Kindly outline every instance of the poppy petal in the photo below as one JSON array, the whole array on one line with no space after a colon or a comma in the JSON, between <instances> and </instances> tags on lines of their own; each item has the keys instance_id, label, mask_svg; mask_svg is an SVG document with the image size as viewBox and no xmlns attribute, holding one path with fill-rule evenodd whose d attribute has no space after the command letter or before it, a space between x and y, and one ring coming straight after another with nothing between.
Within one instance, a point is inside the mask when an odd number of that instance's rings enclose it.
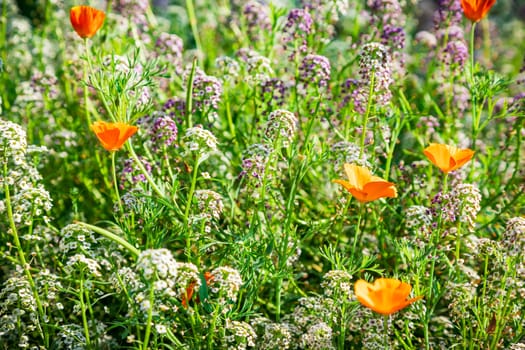
<instances>
[{"instance_id":1,"label":"poppy petal","mask_svg":"<svg viewBox=\"0 0 525 350\"><path fill-rule=\"evenodd\" d=\"M358 280L354 285L354 291L357 298L363 305L370 308L374 308L375 306L374 307L375 302L374 301L371 297L371 290L375 289L372 285L364 280Z\"/></svg>"},{"instance_id":2,"label":"poppy petal","mask_svg":"<svg viewBox=\"0 0 525 350\"><path fill-rule=\"evenodd\" d=\"M364 203L369 202L370 200L368 197L367 193L357 189L350 189L349 191L359 202Z\"/></svg>"},{"instance_id":3,"label":"poppy petal","mask_svg":"<svg viewBox=\"0 0 525 350\"><path fill-rule=\"evenodd\" d=\"M109 151L115 151L120 149L127 140L131 136L138 131L138 127L122 123L109 123L101 121L97 121L92 124L91 128L105 149Z\"/></svg>"},{"instance_id":4,"label":"poppy petal","mask_svg":"<svg viewBox=\"0 0 525 350\"><path fill-rule=\"evenodd\" d=\"M335 180L331 181L334 183L336 183L342 185L345 189L349 191L355 188L348 182L344 180L338 179Z\"/></svg>"},{"instance_id":5,"label":"poppy petal","mask_svg":"<svg viewBox=\"0 0 525 350\"><path fill-rule=\"evenodd\" d=\"M397 197L397 192L394 184L383 180L382 181L372 182L367 183L364 187L363 192L367 194L367 200L372 201L381 198L387 197L389 198L393 198Z\"/></svg>"},{"instance_id":6,"label":"poppy petal","mask_svg":"<svg viewBox=\"0 0 525 350\"><path fill-rule=\"evenodd\" d=\"M386 278L379 278L372 284L362 280L357 281L354 286L355 293L357 298L360 303L378 313L385 315L389 315L402 309L416 301L421 299L422 295L408 300L407 298L411 291L411 287L410 285L399 280Z\"/></svg>"},{"instance_id":7,"label":"poppy petal","mask_svg":"<svg viewBox=\"0 0 525 350\"><path fill-rule=\"evenodd\" d=\"M449 147L445 145L432 143L428 147L424 149L424 153L431 162L443 171L446 172L450 171L451 165L450 163L452 158L451 157Z\"/></svg>"},{"instance_id":8,"label":"poppy petal","mask_svg":"<svg viewBox=\"0 0 525 350\"><path fill-rule=\"evenodd\" d=\"M70 11L70 21L74 29L81 38L89 38L95 35L97 31L101 28L105 18L105 13L97 9L87 6L73 6Z\"/></svg>"},{"instance_id":9,"label":"poppy petal","mask_svg":"<svg viewBox=\"0 0 525 350\"><path fill-rule=\"evenodd\" d=\"M452 156L455 162L455 163L454 167L450 171L455 170L461 167L466 163L471 160L475 152L469 149L460 149L462 150L457 150Z\"/></svg>"},{"instance_id":10,"label":"poppy petal","mask_svg":"<svg viewBox=\"0 0 525 350\"><path fill-rule=\"evenodd\" d=\"M363 189L364 185L369 181L372 176L368 168L359 166L352 164L344 163L344 169L348 178L348 182L355 188L359 189Z\"/></svg>"}]
</instances>

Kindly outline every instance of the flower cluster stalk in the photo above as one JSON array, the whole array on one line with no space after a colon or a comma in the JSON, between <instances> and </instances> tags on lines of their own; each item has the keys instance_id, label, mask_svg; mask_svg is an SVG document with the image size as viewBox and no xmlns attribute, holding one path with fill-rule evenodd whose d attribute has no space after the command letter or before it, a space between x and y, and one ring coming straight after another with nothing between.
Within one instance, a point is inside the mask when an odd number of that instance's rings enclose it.
<instances>
[{"instance_id":1,"label":"flower cluster stalk","mask_svg":"<svg viewBox=\"0 0 525 350\"><path fill-rule=\"evenodd\" d=\"M194 38L196 46L197 49L199 54L203 54L203 50L200 38L197 21L194 5L192 0L186 0L186 8L191 28Z\"/></svg>"},{"instance_id":2,"label":"flower cluster stalk","mask_svg":"<svg viewBox=\"0 0 525 350\"><path fill-rule=\"evenodd\" d=\"M115 234L105 229L92 225L82 222L77 222L75 223L95 232L100 234L108 239L109 239L126 249L134 256L137 257L140 253L140 251L128 242L122 238Z\"/></svg>"},{"instance_id":3,"label":"flower cluster stalk","mask_svg":"<svg viewBox=\"0 0 525 350\"><path fill-rule=\"evenodd\" d=\"M362 132L360 143L360 152L359 159L362 159L364 154L366 137L367 127L368 121L370 116L371 110L373 104L373 100L375 80L375 72L376 71L372 70L370 80L370 85L368 98L366 111L363 120L363 124L361 132Z\"/></svg>"}]
</instances>

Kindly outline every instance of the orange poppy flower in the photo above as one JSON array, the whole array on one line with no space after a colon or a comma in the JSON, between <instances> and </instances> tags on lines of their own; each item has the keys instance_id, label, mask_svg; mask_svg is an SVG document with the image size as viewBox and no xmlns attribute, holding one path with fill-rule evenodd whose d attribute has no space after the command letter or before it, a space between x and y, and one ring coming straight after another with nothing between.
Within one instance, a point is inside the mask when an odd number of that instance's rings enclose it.
<instances>
[{"instance_id":1,"label":"orange poppy flower","mask_svg":"<svg viewBox=\"0 0 525 350\"><path fill-rule=\"evenodd\" d=\"M492 6L495 4L496 0L461 0L461 4L464 13L467 18L474 22L477 22L484 18Z\"/></svg>"},{"instance_id":2,"label":"orange poppy flower","mask_svg":"<svg viewBox=\"0 0 525 350\"><path fill-rule=\"evenodd\" d=\"M354 286L354 291L359 302L363 305L382 315L389 315L402 309L423 297L424 296L420 296L407 300L412 288L411 285L395 279L384 278L380 278L375 280L372 285L364 280L358 280Z\"/></svg>"},{"instance_id":3,"label":"orange poppy flower","mask_svg":"<svg viewBox=\"0 0 525 350\"><path fill-rule=\"evenodd\" d=\"M105 149L109 151L115 151L119 150L128 139L130 137L137 132L138 128L134 126L123 123L109 123L101 121L97 121L92 124L91 128Z\"/></svg>"},{"instance_id":4,"label":"orange poppy flower","mask_svg":"<svg viewBox=\"0 0 525 350\"><path fill-rule=\"evenodd\" d=\"M182 299L181 304L186 308L193 295L195 286L196 286L196 282L194 281L189 284L189 285L186 289L186 293L182 297ZM212 281L213 281L214 277L210 272L206 272L205 271L204 276L207 286ZM196 302L199 302L198 296Z\"/></svg>"},{"instance_id":5,"label":"orange poppy flower","mask_svg":"<svg viewBox=\"0 0 525 350\"><path fill-rule=\"evenodd\" d=\"M70 11L70 20L72 25L74 29L81 38L90 38L95 35L97 31L101 28L105 18L105 13L97 9L87 6L73 6Z\"/></svg>"},{"instance_id":6,"label":"orange poppy flower","mask_svg":"<svg viewBox=\"0 0 525 350\"><path fill-rule=\"evenodd\" d=\"M368 202L385 197L393 198L397 197L397 192L394 184L376 176L372 176L368 168L350 164L344 164L344 169L347 175L349 181L341 180L333 180L333 182L340 184L347 190L359 201L363 203Z\"/></svg>"},{"instance_id":7,"label":"orange poppy flower","mask_svg":"<svg viewBox=\"0 0 525 350\"><path fill-rule=\"evenodd\" d=\"M475 152L469 149L460 149L456 147L442 144L431 143L426 149L425 147L424 153L431 162L438 167L445 173L455 170L461 167L470 160L473 156Z\"/></svg>"}]
</instances>

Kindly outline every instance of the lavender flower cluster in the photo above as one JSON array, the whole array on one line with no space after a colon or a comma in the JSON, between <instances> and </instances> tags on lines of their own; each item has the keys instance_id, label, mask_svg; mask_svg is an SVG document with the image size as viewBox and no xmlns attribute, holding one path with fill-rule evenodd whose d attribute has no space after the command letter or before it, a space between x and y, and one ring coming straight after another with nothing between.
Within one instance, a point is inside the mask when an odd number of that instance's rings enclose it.
<instances>
[{"instance_id":1,"label":"lavender flower cluster","mask_svg":"<svg viewBox=\"0 0 525 350\"><path fill-rule=\"evenodd\" d=\"M145 176L141 171L139 167L136 163L136 160L132 158L127 158L124 162L123 168L121 172L119 184L121 189L127 189L140 188L140 184L146 184L147 180ZM153 172L153 165L144 157L140 156L139 160L142 164L145 170L150 174Z\"/></svg>"},{"instance_id":2,"label":"lavender flower cluster","mask_svg":"<svg viewBox=\"0 0 525 350\"><path fill-rule=\"evenodd\" d=\"M252 184L245 187L257 189L261 187L264 175L266 172L268 158L272 150L267 144L253 144L247 148L243 155L241 166L242 170L238 178L243 178ZM259 193L256 191L250 196L254 197L258 197ZM267 173L271 176L271 172Z\"/></svg>"},{"instance_id":3,"label":"lavender flower cluster","mask_svg":"<svg viewBox=\"0 0 525 350\"><path fill-rule=\"evenodd\" d=\"M457 220L466 225L463 227L471 231L474 229L475 223L480 207L482 197L480 191L475 185L469 184L458 184L453 190L447 193L437 193L432 200L432 205L430 209L433 219L433 225L437 225L439 216L445 222L453 223Z\"/></svg>"},{"instance_id":4,"label":"lavender flower cluster","mask_svg":"<svg viewBox=\"0 0 525 350\"><path fill-rule=\"evenodd\" d=\"M195 74L193 84L193 92L192 96L195 110L207 113L212 109L217 111L222 93L222 83L215 77L206 75L203 71L197 68ZM186 79L188 76L188 71L186 74Z\"/></svg>"},{"instance_id":5,"label":"lavender flower cluster","mask_svg":"<svg viewBox=\"0 0 525 350\"><path fill-rule=\"evenodd\" d=\"M246 22L247 29L247 33L249 37L252 42L256 42L262 39L261 34L264 33L269 32L272 28L270 12L270 8L267 4L260 1L252 0L247 1L242 10L243 18Z\"/></svg>"},{"instance_id":6,"label":"lavender flower cluster","mask_svg":"<svg viewBox=\"0 0 525 350\"><path fill-rule=\"evenodd\" d=\"M367 4L371 15L371 25L377 28L381 28L381 33L379 34L382 44L394 50L400 50L405 47L406 35L405 30L403 26L406 22L406 17L403 12L401 4L398 0L368 0Z\"/></svg>"},{"instance_id":7,"label":"lavender flower cluster","mask_svg":"<svg viewBox=\"0 0 525 350\"><path fill-rule=\"evenodd\" d=\"M392 97L390 87L393 82L392 73L392 63L390 55L387 49L383 44L373 42L362 45L359 57L359 73L361 78L356 87L351 94L354 108L358 113L364 114L369 102L371 87L373 94L373 102L380 106L386 106L390 101Z\"/></svg>"},{"instance_id":8,"label":"lavender flower cluster","mask_svg":"<svg viewBox=\"0 0 525 350\"><path fill-rule=\"evenodd\" d=\"M142 131L146 133L147 144L150 145L153 151L157 151L165 149L176 148L178 147L178 129L177 125L171 116L164 112L155 111L151 115L141 118L136 122L140 126Z\"/></svg>"},{"instance_id":9,"label":"lavender flower cluster","mask_svg":"<svg viewBox=\"0 0 525 350\"><path fill-rule=\"evenodd\" d=\"M290 10L282 32L282 42L285 50L290 52L289 58L292 62L297 57L302 56L308 53L308 37L312 32L313 20L308 10L304 9L296 9L298 8Z\"/></svg>"},{"instance_id":10,"label":"lavender flower cluster","mask_svg":"<svg viewBox=\"0 0 525 350\"><path fill-rule=\"evenodd\" d=\"M318 55L308 54L303 59L299 67L299 78L303 85L305 87L311 84L319 89L327 89L330 78L331 67L329 61L326 57Z\"/></svg>"},{"instance_id":11,"label":"lavender flower cluster","mask_svg":"<svg viewBox=\"0 0 525 350\"><path fill-rule=\"evenodd\" d=\"M183 43L182 39L178 36L174 34L170 34L162 31L155 42L154 50L153 52L155 57L166 63L178 74L182 74L183 60Z\"/></svg>"}]
</instances>

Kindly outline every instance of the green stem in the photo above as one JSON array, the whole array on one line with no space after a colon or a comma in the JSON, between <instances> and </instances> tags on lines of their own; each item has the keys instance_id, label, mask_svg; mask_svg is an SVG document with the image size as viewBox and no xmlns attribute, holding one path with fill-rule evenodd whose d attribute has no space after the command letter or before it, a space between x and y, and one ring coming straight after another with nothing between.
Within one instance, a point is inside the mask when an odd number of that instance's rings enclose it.
<instances>
[{"instance_id":1,"label":"green stem","mask_svg":"<svg viewBox=\"0 0 525 350\"><path fill-rule=\"evenodd\" d=\"M337 337L338 345L338 350L344 350L345 348L345 344L346 318L346 303L347 302L343 301L341 307L341 318L339 321L339 333Z\"/></svg>"},{"instance_id":2,"label":"green stem","mask_svg":"<svg viewBox=\"0 0 525 350\"><path fill-rule=\"evenodd\" d=\"M275 296L276 310L276 321L278 322L280 321L281 305L281 292L283 279L280 275L277 277L276 286Z\"/></svg>"},{"instance_id":3,"label":"green stem","mask_svg":"<svg viewBox=\"0 0 525 350\"><path fill-rule=\"evenodd\" d=\"M253 140L253 136L259 122L258 112L257 99L257 86L254 86L253 89L252 101L253 103L253 116L252 121L250 124L249 141Z\"/></svg>"},{"instance_id":4,"label":"green stem","mask_svg":"<svg viewBox=\"0 0 525 350\"><path fill-rule=\"evenodd\" d=\"M459 264L458 264L460 256L461 244L461 230L462 226L460 221L457 228L456 237L456 241L455 258L456 264L459 271Z\"/></svg>"},{"instance_id":5,"label":"green stem","mask_svg":"<svg viewBox=\"0 0 525 350\"><path fill-rule=\"evenodd\" d=\"M208 349L213 349L214 336L216 332L217 324L218 317L221 315L220 311L221 305L216 305L212 313L213 314L212 321L210 326L210 330L209 334L207 338ZM222 298L222 292L220 292L218 298Z\"/></svg>"},{"instance_id":6,"label":"green stem","mask_svg":"<svg viewBox=\"0 0 525 350\"><path fill-rule=\"evenodd\" d=\"M186 237L186 243L187 255L190 256L191 247L192 229L188 227L189 220L189 216L191 208L197 180L198 170L200 163L199 158L197 158L195 164L193 171L192 180L189 193L187 198L185 211L184 216L184 225L188 230Z\"/></svg>"},{"instance_id":7,"label":"green stem","mask_svg":"<svg viewBox=\"0 0 525 350\"><path fill-rule=\"evenodd\" d=\"M203 52L198 29L196 16L195 13L195 9L192 0L186 0L186 5L187 13L190 24L198 52L199 54L203 54L205 52Z\"/></svg>"},{"instance_id":8,"label":"green stem","mask_svg":"<svg viewBox=\"0 0 525 350\"><path fill-rule=\"evenodd\" d=\"M444 173L443 184L442 189L442 193L445 194L447 193L448 189L448 173Z\"/></svg>"},{"instance_id":9,"label":"green stem","mask_svg":"<svg viewBox=\"0 0 525 350\"><path fill-rule=\"evenodd\" d=\"M28 264L25 258L25 253L20 242L18 231L14 222L13 211L10 194L9 184L4 180L4 192L5 200L4 200L7 212L10 228L14 243L16 247L19 259L19 263L21 264L33 294L37 307L39 317L38 318L38 325L40 334L47 349L49 346L49 336L46 330L43 330L41 323L46 319L44 311L38 292L38 290L34 281ZM7 160L5 157L3 163L3 171L4 177L8 177ZM44 328L47 328L45 324L43 324Z\"/></svg>"},{"instance_id":10,"label":"green stem","mask_svg":"<svg viewBox=\"0 0 525 350\"><path fill-rule=\"evenodd\" d=\"M89 127L92 123L89 106L89 101L88 78L89 72L93 71L92 70L92 66L90 58L90 52L88 44L88 39L85 37L84 42L85 52L87 64L84 64L84 77L83 75L84 85L83 91L84 93L84 101L85 117ZM109 189L112 185L108 182L107 173L106 167L103 166L98 152L95 152L95 159L100 170L103 176L104 182Z\"/></svg>"},{"instance_id":11,"label":"green stem","mask_svg":"<svg viewBox=\"0 0 525 350\"><path fill-rule=\"evenodd\" d=\"M319 96L317 101L315 110L312 116L310 117L308 122L304 140L304 145L302 146L306 146L312 130L313 124L314 124L316 120L316 116L318 115L318 111L321 104L321 100L323 99L323 93L319 91L319 87L316 87L316 96Z\"/></svg>"},{"instance_id":12,"label":"green stem","mask_svg":"<svg viewBox=\"0 0 525 350\"><path fill-rule=\"evenodd\" d=\"M186 107L185 115L186 119L186 127L190 129L193 125L192 120L192 113L193 91L193 86L195 73L196 69L197 59L198 58L194 57L192 62L192 66L188 80L187 84ZM190 1L191 3L191 0L187 0Z\"/></svg>"},{"instance_id":13,"label":"green stem","mask_svg":"<svg viewBox=\"0 0 525 350\"><path fill-rule=\"evenodd\" d=\"M8 2L3 0L2 5L1 30L0 37L2 40L0 41L1 45L1 58L4 62L4 64L6 63L7 59L7 36L6 38L7 30L7 16Z\"/></svg>"},{"instance_id":14,"label":"green stem","mask_svg":"<svg viewBox=\"0 0 525 350\"><path fill-rule=\"evenodd\" d=\"M344 224L344 220L340 219L342 220L337 220L338 223L337 228L337 234L336 247L340 246L339 245L342 241L343 228ZM351 202L351 198L346 197L348 198L347 199L344 205L344 207L341 213L341 217L342 216L346 215L347 212Z\"/></svg>"},{"instance_id":15,"label":"green stem","mask_svg":"<svg viewBox=\"0 0 525 350\"><path fill-rule=\"evenodd\" d=\"M474 80L475 58L475 51L474 47L476 22L473 22L471 27L470 38L470 54L471 58L470 63L470 76L469 76L471 88L472 109L472 148L474 149L479 126L479 119L477 111L477 102L475 94L472 94L474 90ZM474 162L471 169L474 169Z\"/></svg>"},{"instance_id":16,"label":"green stem","mask_svg":"<svg viewBox=\"0 0 525 350\"><path fill-rule=\"evenodd\" d=\"M131 142L131 140L128 140L127 145L128 145L128 149L132 157L146 179L154 192L162 198L167 198L166 196L156 184L138 157L133 148Z\"/></svg>"},{"instance_id":17,"label":"green stem","mask_svg":"<svg viewBox=\"0 0 525 350\"><path fill-rule=\"evenodd\" d=\"M430 349L429 334L429 325L431 314L431 308L427 308L424 320L424 331L425 345L425 349L428 350ZM430 272L429 280L429 284L427 296L426 300L428 300L428 304L432 302L432 292L434 275L435 265L435 259L436 258L432 257Z\"/></svg>"},{"instance_id":18,"label":"green stem","mask_svg":"<svg viewBox=\"0 0 525 350\"><path fill-rule=\"evenodd\" d=\"M483 274L483 283L482 292L481 303L485 303L486 298L487 286L487 281L489 277L488 274L488 267L489 253L485 255ZM485 319L487 315L486 316L486 312L487 308L481 307L479 308L484 311L483 312L482 319Z\"/></svg>"},{"instance_id":19,"label":"green stem","mask_svg":"<svg viewBox=\"0 0 525 350\"><path fill-rule=\"evenodd\" d=\"M81 314L84 332L84 333L86 340L86 347L89 349L91 345L90 337L89 332L89 328L86 313L86 307L84 299L84 278L83 271L81 271L81 276L79 290L79 295L81 310Z\"/></svg>"},{"instance_id":20,"label":"green stem","mask_svg":"<svg viewBox=\"0 0 525 350\"><path fill-rule=\"evenodd\" d=\"M106 16L108 16L111 12L113 8L112 3L113 1L112 0L108 0L106 4L106 8L105 13L106 11Z\"/></svg>"},{"instance_id":21,"label":"green stem","mask_svg":"<svg viewBox=\"0 0 525 350\"><path fill-rule=\"evenodd\" d=\"M187 348L177 337L169 327L167 328L167 332L166 334L168 339L173 342L176 346L176 349L187 349Z\"/></svg>"},{"instance_id":22,"label":"green stem","mask_svg":"<svg viewBox=\"0 0 525 350\"><path fill-rule=\"evenodd\" d=\"M120 215L123 215L124 212L123 209L121 198L119 194L118 184L116 176L116 172L115 159L116 152L112 150L111 154L112 168L112 172L114 187L115 192L120 212Z\"/></svg>"},{"instance_id":23,"label":"green stem","mask_svg":"<svg viewBox=\"0 0 525 350\"><path fill-rule=\"evenodd\" d=\"M117 235L105 229L95 226L82 222L76 222L76 224L83 226L95 232L100 234L127 249L130 253L136 257L140 254L140 251L125 240Z\"/></svg>"},{"instance_id":24,"label":"green stem","mask_svg":"<svg viewBox=\"0 0 525 350\"><path fill-rule=\"evenodd\" d=\"M225 99L225 102L226 114L232 140L237 143L236 136L235 127L233 123L233 120L230 105L229 95L228 91L225 91L224 95Z\"/></svg>"},{"instance_id":25,"label":"green stem","mask_svg":"<svg viewBox=\"0 0 525 350\"><path fill-rule=\"evenodd\" d=\"M475 62L475 53L474 49L475 39L475 29L477 22L473 22L471 27L470 38L470 43L469 41L471 59L470 60L470 75L471 83L473 83L474 72Z\"/></svg>"},{"instance_id":26,"label":"green stem","mask_svg":"<svg viewBox=\"0 0 525 350\"><path fill-rule=\"evenodd\" d=\"M359 159L362 159L364 154L366 135L368 119L369 119L371 109L372 105L374 89L375 81L375 73L373 70L371 75L369 93L366 112L364 118L363 122L361 139L360 146L360 152Z\"/></svg>"},{"instance_id":27,"label":"green stem","mask_svg":"<svg viewBox=\"0 0 525 350\"><path fill-rule=\"evenodd\" d=\"M148 316L146 325L146 329L143 343L142 345L142 349L147 350L148 348L149 339L151 332L152 324L153 310L155 298L154 297L154 284L152 283L150 288L149 299L150 306L148 310Z\"/></svg>"},{"instance_id":28,"label":"green stem","mask_svg":"<svg viewBox=\"0 0 525 350\"><path fill-rule=\"evenodd\" d=\"M88 63L84 65L83 69L84 89L83 88L84 96L84 103L86 122L87 120L88 125L91 125L92 123L89 110L89 100L88 79L88 67L91 68L89 53L88 39L84 37L84 42L86 57Z\"/></svg>"},{"instance_id":29,"label":"green stem","mask_svg":"<svg viewBox=\"0 0 525 350\"><path fill-rule=\"evenodd\" d=\"M360 234L360 228L363 214L364 204L360 203L359 202L359 207L358 211L359 211L358 215L358 219L356 227L356 231L353 244L352 251L352 258L355 257L356 249Z\"/></svg>"},{"instance_id":30,"label":"green stem","mask_svg":"<svg viewBox=\"0 0 525 350\"><path fill-rule=\"evenodd\" d=\"M8 77L5 71L3 66L7 64L7 13L8 1L2 1L2 15L0 21L1 21L0 34L0 74L4 88L1 89L2 96L0 96L0 115L2 112L2 104L9 110L8 91L5 82L4 78Z\"/></svg>"},{"instance_id":31,"label":"green stem","mask_svg":"<svg viewBox=\"0 0 525 350\"><path fill-rule=\"evenodd\" d=\"M385 349L388 350L391 348L389 338L389 315L385 315L383 316L384 334L384 341Z\"/></svg>"},{"instance_id":32,"label":"green stem","mask_svg":"<svg viewBox=\"0 0 525 350\"><path fill-rule=\"evenodd\" d=\"M302 179L304 175L307 162L307 158L304 158L299 169L299 170L292 183L288 198L286 204L286 216L285 220L284 231L287 235L282 243L283 247L287 247L287 242L288 234L292 220L294 212L293 207L296 193L299 183Z\"/></svg>"}]
</instances>

